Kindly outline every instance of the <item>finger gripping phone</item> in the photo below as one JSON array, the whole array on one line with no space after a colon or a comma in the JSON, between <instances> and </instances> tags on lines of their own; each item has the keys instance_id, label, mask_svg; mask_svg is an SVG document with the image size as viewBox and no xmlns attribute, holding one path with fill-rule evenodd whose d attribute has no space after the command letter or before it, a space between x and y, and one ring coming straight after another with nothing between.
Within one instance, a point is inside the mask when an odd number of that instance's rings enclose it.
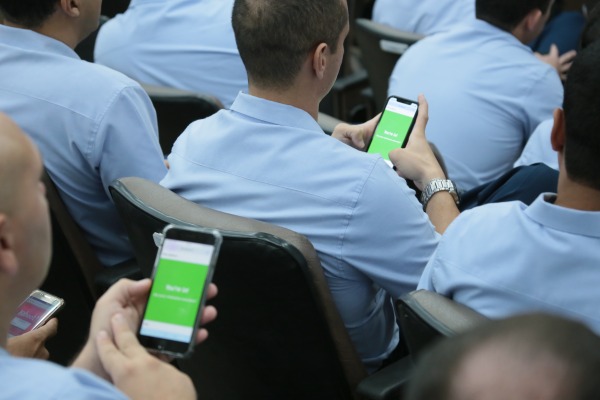
<instances>
[{"instance_id":1,"label":"finger gripping phone","mask_svg":"<svg viewBox=\"0 0 600 400\"><path fill-rule=\"evenodd\" d=\"M63 299L40 290L34 290L26 300L18 307L17 312L12 320L9 328L8 337L14 337L30 331L43 325L65 304Z\"/></svg>"},{"instance_id":2,"label":"finger gripping phone","mask_svg":"<svg viewBox=\"0 0 600 400\"><path fill-rule=\"evenodd\" d=\"M392 166L389 156L390 151L399 148L405 147L415 123L418 113L418 102L401 98L396 96L391 96L386 100L386 104L376 127L372 138L367 148L367 153L380 154L387 164Z\"/></svg>"},{"instance_id":3,"label":"finger gripping phone","mask_svg":"<svg viewBox=\"0 0 600 400\"><path fill-rule=\"evenodd\" d=\"M151 351L163 353L178 358L187 357L193 350L197 330L199 326L201 313L206 299L206 290L211 280L222 240L221 234L217 230L183 227L168 225L163 232L163 240L158 252L154 267L150 292L138 333L139 342Z\"/></svg>"}]
</instances>

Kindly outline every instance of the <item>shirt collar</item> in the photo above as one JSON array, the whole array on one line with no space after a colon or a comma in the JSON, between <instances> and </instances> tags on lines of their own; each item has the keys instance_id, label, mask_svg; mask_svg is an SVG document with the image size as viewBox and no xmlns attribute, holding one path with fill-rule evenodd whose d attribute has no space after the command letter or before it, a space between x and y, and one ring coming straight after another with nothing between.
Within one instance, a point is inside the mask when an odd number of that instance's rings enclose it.
<instances>
[{"instance_id":1,"label":"shirt collar","mask_svg":"<svg viewBox=\"0 0 600 400\"><path fill-rule=\"evenodd\" d=\"M246 93L240 92L230 108L232 111L240 113L252 118L268 123L283 126L292 126L298 128L317 132L323 135L323 131L317 122L305 111L295 107L253 96Z\"/></svg>"},{"instance_id":2,"label":"shirt collar","mask_svg":"<svg viewBox=\"0 0 600 400\"><path fill-rule=\"evenodd\" d=\"M540 224L556 230L583 236L600 237L600 212L582 211L555 205L556 195L548 193L539 195L534 202L525 210L525 214L531 219Z\"/></svg>"},{"instance_id":3,"label":"shirt collar","mask_svg":"<svg viewBox=\"0 0 600 400\"><path fill-rule=\"evenodd\" d=\"M64 43L45 35L33 31L29 29L24 29L5 26L0 24L0 42L1 42L10 46L21 48L30 51L45 52L49 52L76 59L80 58L73 49L72 49Z\"/></svg>"},{"instance_id":4,"label":"shirt collar","mask_svg":"<svg viewBox=\"0 0 600 400\"><path fill-rule=\"evenodd\" d=\"M533 52L530 47L527 46L520 42L513 34L498 27L486 21L477 18L473 19L469 19L462 24L469 26L473 29L478 31L485 32L486 34L504 38L507 42L511 42L516 45L526 50L530 53L534 53Z\"/></svg>"}]
</instances>

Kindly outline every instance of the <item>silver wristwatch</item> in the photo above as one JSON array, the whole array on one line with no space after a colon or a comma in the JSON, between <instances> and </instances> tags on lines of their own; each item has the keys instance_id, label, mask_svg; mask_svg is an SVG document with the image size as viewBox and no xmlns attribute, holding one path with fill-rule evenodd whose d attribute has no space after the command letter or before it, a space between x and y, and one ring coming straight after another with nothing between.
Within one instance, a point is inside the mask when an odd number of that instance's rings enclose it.
<instances>
[{"instance_id":1,"label":"silver wristwatch","mask_svg":"<svg viewBox=\"0 0 600 400\"><path fill-rule=\"evenodd\" d=\"M458 192L456 186L453 181L446 179L441 179L433 179L428 183L424 189L421 194L420 200L423 206L423 210L426 211L426 207L432 196L436 193L441 191L445 191L449 192L452 196L454 200L457 205L459 204L459 197Z\"/></svg>"}]
</instances>

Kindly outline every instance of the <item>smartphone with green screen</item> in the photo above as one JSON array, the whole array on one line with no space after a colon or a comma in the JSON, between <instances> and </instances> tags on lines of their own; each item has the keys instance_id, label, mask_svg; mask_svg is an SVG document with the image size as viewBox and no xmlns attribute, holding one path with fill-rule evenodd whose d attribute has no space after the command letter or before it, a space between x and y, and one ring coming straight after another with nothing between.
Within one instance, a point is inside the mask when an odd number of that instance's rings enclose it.
<instances>
[{"instance_id":1,"label":"smartphone with green screen","mask_svg":"<svg viewBox=\"0 0 600 400\"><path fill-rule=\"evenodd\" d=\"M401 98L396 96L390 96L387 101L370 143L367 148L367 153L380 154L385 161L391 166L393 166L388 156L389 152L397 148L402 148L406 146L411 132L415 124L418 113L418 102Z\"/></svg>"},{"instance_id":2,"label":"smartphone with green screen","mask_svg":"<svg viewBox=\"0 0 600 400\"><path fill-rule=\"evenodd\" d=\"M138 333L139 342L150 350L179 358L188 356L193 351L197 329L199 328L200 316L206 300L206 290L211 280L222 240L221 234L217 230L184 227L169 225L163 230L163 240L158 252L153 273L153 282Z\"/></svg>"}]
</instances>

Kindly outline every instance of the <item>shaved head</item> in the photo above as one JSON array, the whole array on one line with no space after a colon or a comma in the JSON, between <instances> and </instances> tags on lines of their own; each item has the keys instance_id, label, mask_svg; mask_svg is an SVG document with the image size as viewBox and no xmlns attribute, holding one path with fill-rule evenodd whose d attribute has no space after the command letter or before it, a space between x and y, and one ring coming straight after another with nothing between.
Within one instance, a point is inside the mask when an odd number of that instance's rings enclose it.
<instances>
[{"instance_id":1,"label":"shaved head","mask_svg":"<svg viewBox=\"0 0 600 400\"><path fill-rule=\"evenodd\" d=\"M0 214L12 215L18 202L19 187L19 183L22 179L26 171L34 167L34 162L37 156L37 151L31 141L13 121L4 114L0 113Z\"/></svg>"}]
</instances>

